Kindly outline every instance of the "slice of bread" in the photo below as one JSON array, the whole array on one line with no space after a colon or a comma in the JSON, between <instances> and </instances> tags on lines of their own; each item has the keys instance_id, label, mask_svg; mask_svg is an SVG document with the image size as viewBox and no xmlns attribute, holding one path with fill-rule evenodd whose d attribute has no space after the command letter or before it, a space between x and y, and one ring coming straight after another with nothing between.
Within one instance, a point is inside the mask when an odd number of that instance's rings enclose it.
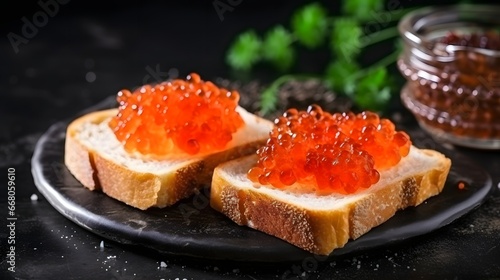
<instances>
[{"instance_id":1,"label":"slice of bread","mask_svg":"<svg viewBox=\"0 0 500 280\"><path fill-rule=\"evenodd\" d=\"M165 207L173 204L183 198L187 197L201 189L210 185L213 169L222 162L253 153L266 141L273 123L248 112L239 106L237 110L245 122L244 126L236 132L225 150L209 154L181 157L161 160L153 159L127 153L108 125L109 120L117 114L117 109L104 110L87 114L73 121L67 128L65 147L65 163L70 172L86 187L91 190L101 190L109 196L140 209L146 209L152 207Z\"/></svg>"},{"instance_id":2,"label":"slice of bread","mask_svg":"<svg viewBox=\"0 0 500 280\"><path fill-rule=\"evenodd\" d=\"M423 150L412 146L409 155L402 159L399 164L382 172L379 182L367 189L348 195L335 194L320 196L313 193L299 193L256 184L247 178L247 171L257 162L257 156L253 155L233 160L217 167L214 172L211 190L211 206L240 225L245 225L282 239L301 248L316 254L328 255L336 248L342 247L351 239L355 239L389 219L399 210L411 206L417 206L430 197L439 194L442 190L452 162L439 152L432 150Z\"/></svg>"}]
</instances>

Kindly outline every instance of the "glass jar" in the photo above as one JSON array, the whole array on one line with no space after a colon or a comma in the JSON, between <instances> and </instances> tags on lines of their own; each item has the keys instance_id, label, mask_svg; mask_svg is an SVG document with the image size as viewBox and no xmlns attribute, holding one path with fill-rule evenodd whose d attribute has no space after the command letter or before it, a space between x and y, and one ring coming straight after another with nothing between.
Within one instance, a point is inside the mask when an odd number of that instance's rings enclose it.
<instances>
[{"instance_id":1,"label":"glass jar","mask_svg":"<svg viewBox=\"0 0 500 280\"><path fill-rule=\"evenodd\" d=\"M500 6L486 5L458 5L454 6L434 7L420 9L407 14L399 23L399 31L404 43L404 50L398 60L398 68L407 81L401 92L401 99L405 107L413 113L421 127L435 137L459 145L487 149L500 149Z\"/></svg>"}]
</instances>

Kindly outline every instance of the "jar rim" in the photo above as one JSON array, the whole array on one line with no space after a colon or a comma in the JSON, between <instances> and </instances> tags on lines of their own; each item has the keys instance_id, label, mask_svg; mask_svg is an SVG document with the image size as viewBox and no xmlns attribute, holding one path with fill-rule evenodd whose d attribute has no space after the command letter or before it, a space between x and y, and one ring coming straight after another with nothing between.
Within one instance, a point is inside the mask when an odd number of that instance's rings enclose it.
<instances>
[{"instance_id":1,"label":"jar rim","mask_svg":"<svg viewBox=\"0 0 500 280\"><path fill-rule=\"evenodd\" d=\"M430 50L434 47L435 42L427 38L423 32L427 28L432 27L432 25L442 25L443 28L453 23L457 24L462 23L477 23L486 29L495 29L495 25L500 31L500 5L474 4L458 4L456 5L434 6L420 8L410 12L401 19L398 24L398 30L402 38L407 42L416 47L420 46ZM474 52L481 53L488 56L500 57L500 50L496 50L471 47L453 46L450 50L466 49ZM494 20L492 22L487 20Z\"/></svg>"}]
</instances>

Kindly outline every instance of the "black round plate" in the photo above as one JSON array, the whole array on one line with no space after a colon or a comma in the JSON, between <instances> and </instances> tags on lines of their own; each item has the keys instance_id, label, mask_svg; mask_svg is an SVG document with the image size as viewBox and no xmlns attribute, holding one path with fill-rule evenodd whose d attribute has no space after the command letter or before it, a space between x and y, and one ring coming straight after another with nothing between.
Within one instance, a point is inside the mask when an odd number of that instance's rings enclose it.
<instances>
[{"instance_id":1,"label":"black round plate","mask_svg":"<svg viewBox=\"0 0 500 280\"><path fill-rule=\"evenodd\" d=\"M65 133L69 121L55 123L40 139L36 146L32 162L32 173L38 189L53 207L66 217L77 224L105 238L122 243L148 247L163 253L219 259L254 261L299 261L312 255L282 240L243 226L239 226L210 207L208 193L202 193L179 202L172 207L142 211L126 205L99 192L92 192L82 186L63 165ZM444 226L479 206L493 190L491 179L488 173L463 155L442 148L419 130L409 131L415 143L440 150L452 159L452 167L443 192L439 195L431 198L418 207L411 207L398 213L389 220L356 240L348 242L345 247L333 251L331 257L374 248L428 233ZM82 113L111 107L115 105L114 98L110 98ZM460 190L457 186L459 182L464 182L467 188Z\"/></svg>"}]
</instances>

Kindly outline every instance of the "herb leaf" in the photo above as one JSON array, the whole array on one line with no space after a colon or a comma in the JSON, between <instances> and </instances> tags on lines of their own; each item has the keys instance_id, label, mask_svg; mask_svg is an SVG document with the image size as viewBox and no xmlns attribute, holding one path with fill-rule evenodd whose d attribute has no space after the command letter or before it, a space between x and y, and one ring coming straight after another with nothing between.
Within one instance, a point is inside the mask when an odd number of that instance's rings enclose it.
<instances>
[{"instance_id":1,"label":"herb leaf","mask_svg":"<svg viewBox=\"0 0 500 280\"><path fill-rule=\"evenodd\" d=\"M362 31L357 21L351 18L338 18L333 21L333 26L330 45L331 49L337 57L339 59L350 62L355 60L356 56L361 52L361 41Z\"/></svg>"},{"instance_id":2,"label":"herb leaf","mask_svg":"<svg viewBox=\"0 0 500 280\"><path fill-rule=\"evenodd\" d=\"M357 19L362 20L367 20L373 18L373 14L382 11L384 8L384 0L344 0L343 3L342 9L345 14L352 16Z\"/></svg>"},{"instance_id":3,"label":"herb leaf","mask_svg":"<svg viewBox=\"0 0 500 280\"><path fill-rule=\"evenodd\" d=\"M238 36L230 47L226 59L227 63L234 69L243 70L249 70L254 64L260 60L261 44L261 40L253 30L250 30L243 33Z\"/></svg>"},{"instance_id":4,"label":"herb leaf","mask_svg":"<svg viewBox=\"0 0 500 280\"><path fill-rule=\"evenodd\" d=\"M358 109L382 111L391 98L391 91L395 90L394 82L385 67L395 62L402 50L401 39L390 53L378 61L370 65L360 65L359 55L365 51L367 47L385 40L397 38L398 34L396 27L388 27L377 31L365 33L360 23L370 24L371 19L387 18L392 22L398 19L412 9L403 9L399 15L388 15L389 11L384 11L384 0L341 0L341 13L337 16L332 17L328 14L328 10L318 1L308 4L297 9L290 19L290 27L282 25L276 26L263 35L256 33L253 29L239 35L232 43L226 54L226 62L233 70L250 70L258 63L262 61L273 65L282 72L280 77L274 80L268 88L262 92L259 103L262 114L267 114L276 109L279 98L278 94L281 86L286 82L299 77L304 78L301 74L290 73L296 59L299 54L296 43L312 49L327 45L331 52L331 59L324 73L318 78L332 90L340 94L344 94L352 100ZM234 71L238 75L251 73L248 71Z\"/></svg>"},{"instance_id":5,"label":"herb leaf","mask_svg":"<svg viewBox=\"0 0 500 280\"><path fill-rule=\"evenodd\" d=\"M274 86L270 86L265 90L261 93L260 102L260 112L262 115L266 115L271 112L275 110L278 100L278 90L279 88Z\"/></svg>"},{"instance_id":6,"label":"herb leaf","mask_svg":"<svg viewBox=\"0 0 500 280\"><path fill-rule=\"evenodd\" d=\"M293 33L300 43L309 48L314 48L319 46L322 44L325 37L328 25L327 16L327 11L318 3L314 3L307 5L295 12L292 18L291 26Z\"/></svg>"},{"instance_id":7,"label":"herb leaf","mask_svg":"<svg viewBox=\"0 0 500 280\"><path fill-rule=\"evenodd\" d=\"M327 85L334 91L339 93L343 93L351 97L354 92L355 82L355 76L358 71L360 71L360 67L354 62L349 62L342 60L337 60L328 65L325 74L325 80Z\"/></svg>"},{"instance_id":8,"label":"herb leaf","mask_svg":"<svg viewBox=\"0 0 500 280\"><path fill-rule=\"evenodd\" d=\"M386 69L387 68L380 67L372 69L362 78L361 78L357 84L354 100L355 104L359 107L363 109L367 109L376 111L380 111L384 109L390 99L391 95L391 86L392 82L390 78Z\"/></svg>"},{"instance_id":9,"label":"herb leaf","mask_svg":"<svg viewBox=\"0 0 500 280\"><path fill-rule=\"evenodd\" d=\"M292 35L282 26L276 26L276 27L267 32L262 45L262 54L264 58L272 62L279 70L284 71L288 70L292 65L295 58L295 54L294 50L291 46L293 39Z\"/></svg>"}]
</instances>

